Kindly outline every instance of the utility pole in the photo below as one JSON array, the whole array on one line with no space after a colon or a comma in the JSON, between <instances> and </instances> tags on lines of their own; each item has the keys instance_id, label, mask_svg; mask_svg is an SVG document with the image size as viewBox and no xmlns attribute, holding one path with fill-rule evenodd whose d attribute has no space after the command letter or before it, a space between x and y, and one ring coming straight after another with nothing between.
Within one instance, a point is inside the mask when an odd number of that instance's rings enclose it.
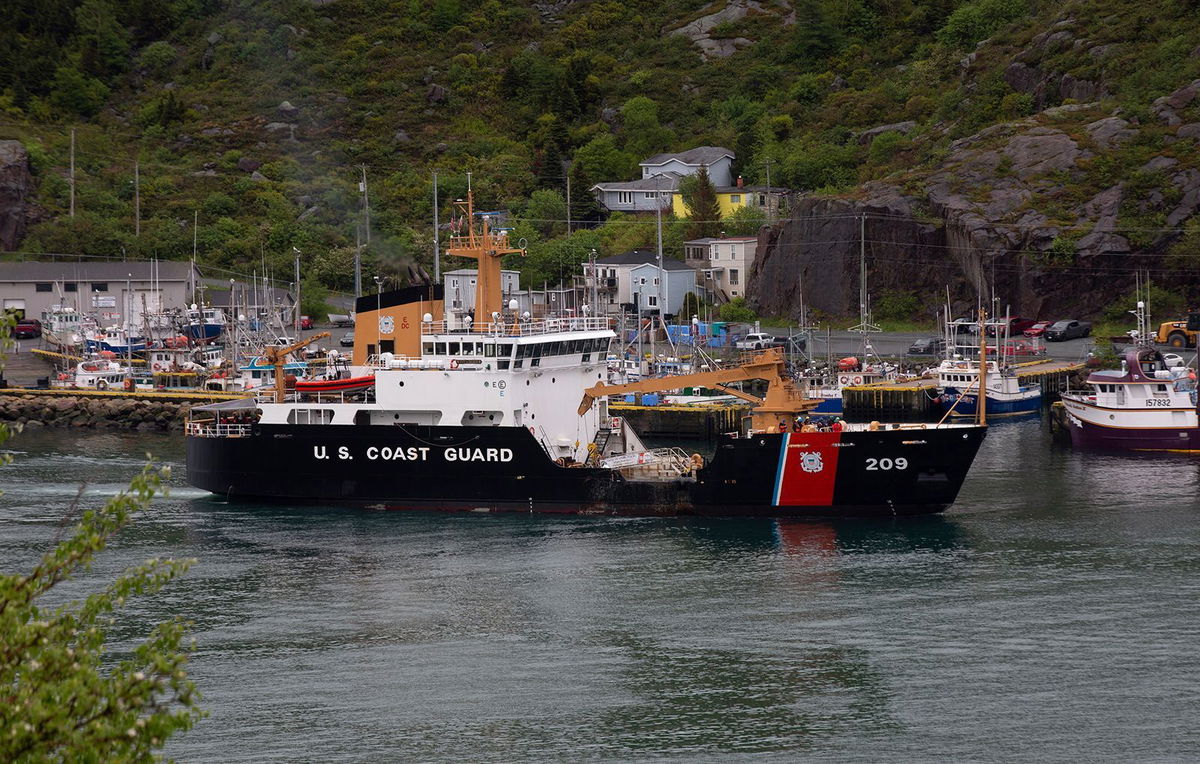
<instances>
[{"instance_id":1,"label":"utility pole","mask_svg":"<svg viewBox=\"0 0 1200 764\"><path fill-rule=\"evenodd\" d=\"M362 242L362 227L360 223L357 229L357 240L354 259L354 285L356 298L362 297L361 280L361 264Z\"/></svg>"},{"instance_id":2,"label":"utility pole","mask_svg":"<svg viewBox=\"0 0 1200 764\"><path fill-rule=\"evenodd\" d=\"M135 158L135 165L134 169L135 175L134 181L135 189L135 237L140 236L140 182L139 161Z\"/></svg>"},{"instance_id":3,"label":"utility pole","mask_svg":"<svg viewBox=\"0 0 1200 764\"><path fill-rule=\"evenodd\" d=\"M365 243L369 245L370 241L370 230L369 201L366 174L366 165L364 164L359 166L361 171L360 190L362 197L363 213L364 215Z\"/></svg>"},{"instance_id":4,"label":"utility pole","mask_svg":"<svg viewBox=\"0 0 1200 764\"><path fill-rule=\"evenodd\" d=\"M663 252L662 217L661 174L656 181L656 221L658 277L657 292L658 313L660 320L664 314L663 297ZM654 352L655 334L651 333L651 339L652 355ZM655 327L655 321L651 318L651 329L653 333Z\"/></svg>"},{"instance_id":5,"label":"utility pole","mask_svg":"<svg viewBox=\"0 0 1200 764\"><path fill-rule=\"evenodd\" d=\"M572 227L571 222L571 183L569 174L569 170L566 175L566 187L567 231L568 236L570 235Z\"/></svg>"},{"instance_id":6,"label":"utility pole","mask_svg":"<svg viewBox=\"0 0 1200 764\"><path fill-rule=\"evenodd\" d=\"M440 238L439 215L438 184L438 173L435 169L433 172L433 222L434 262L435 273L434 274L434 284L440 283L441 279L440 270Z\"/></svg>"},{"instance_id":7,"label":"utility pole","mask_svg":"<svg viewBox=\"0 0 1200 764\"><path fill-rule=\"evenodd\" d=\"M768 225L773 224L773 199L770 178L770 170L771 160L768 156L764 161L766 174L766 180L767 192L766 190L767 221Z\"/></svg>"},{"instance_id":8,"label":"utility pole","mask_svg":"<svg viewBox=\"0 0 1200 764\"><path fill-rule=\"evenodd\" d=\"M297 335L301 329L300 323L301 301L300 261L300 252L297 248L293 247L294 257L294 278L296 287L296 291L294 311L294 329Z\"/></svg>"},{"instance_id":9,"label":"utility pole","mask_svg":"<svg viewBox=\"0 0 1200 764\"><path fill-rule=\"evenodd\" d=\"M69 215L71 218L75 218L75 187L76 183L75 172L75 146L76 130L72 127L70 135L70 164L69 187L70 192Z\"/></svg>"},{"instance_id":10,"label":"utility pole","mask_svg":"<svg viewBox=\"0 0 1200 764\"><path fill-rule=\"evenodd\" d=\"M597 251L593 248L590 253L590 264L592 284L591 297L592 315L598 315L598 277L596 264L597 256Z\"/></svg>"}]
</instances>

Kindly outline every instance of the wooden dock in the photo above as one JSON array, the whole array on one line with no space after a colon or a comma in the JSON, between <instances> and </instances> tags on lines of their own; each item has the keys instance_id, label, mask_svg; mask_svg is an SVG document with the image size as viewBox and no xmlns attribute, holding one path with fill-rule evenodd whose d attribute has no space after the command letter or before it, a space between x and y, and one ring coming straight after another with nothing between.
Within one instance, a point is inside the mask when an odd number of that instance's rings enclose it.
<instances>
[{"instance_id":1,"label":"wooden dock","mask_svg":"<svg viewBox=\"0 0 1200 764\"><path fill-rule=\"evenodd\" d=\"M886 382L843 388L843 412L847 421L860 422L877 420L895 422L937 422L944 412L937 399L936 378L922 377L900 382ZM1019 379L1026 384L1038 383L1042 386L1044 406L1056 400L1058 392L1066 387L1067 378L1084 367L1083 363L1045 359L1026 362L1014 365Z\"/></svg>"}]
</instances>

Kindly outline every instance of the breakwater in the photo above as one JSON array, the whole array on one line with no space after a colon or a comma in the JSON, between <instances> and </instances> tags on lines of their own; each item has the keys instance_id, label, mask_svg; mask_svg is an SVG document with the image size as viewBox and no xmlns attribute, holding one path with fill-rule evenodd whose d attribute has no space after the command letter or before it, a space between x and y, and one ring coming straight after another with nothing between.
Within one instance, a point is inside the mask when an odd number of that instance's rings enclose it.
<instances>
[{"instance_id":1,"label":"breakwater","mask_svg":"<svg viewBox=\"0 0 1200 764\"><path fill-rule=\"evenodd\" d=\"M22 424L25 428L50 427L102 428L147 431L180 430L193 401L165 400L111 396L100 397L94 396L15 394L0 395L0 420Z\"/></svg>"}]
</instances>

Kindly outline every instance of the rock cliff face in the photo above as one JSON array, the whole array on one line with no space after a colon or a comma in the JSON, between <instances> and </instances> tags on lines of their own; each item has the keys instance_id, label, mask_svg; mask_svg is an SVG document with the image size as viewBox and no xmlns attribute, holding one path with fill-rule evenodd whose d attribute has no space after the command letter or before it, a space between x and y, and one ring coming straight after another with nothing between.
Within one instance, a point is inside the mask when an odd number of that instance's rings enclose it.
<instances>
[{"instance_id":1,"label":"rock cliff face","mask_svg":"<svg viewBox=\"0 0 1200 764\"><path fill-rule=\"evenodd\" d=\"M866 240L869 290L875 295L894 290L913 293L923 300L922 313L931 314L949 286L955 299L973 306L978 291L989 295L993 282L998 295L1023 315L1092 314L1130 290L1136 268L1159 268L1164 250L1179 236L1179 228L1200 211L1200 170L1185 168L1173 157L1157 156L1126 175L1099 182L1090 168L1139 134L1139 126L1116 115L1104 116L1098 104L1073 104L1045 110L1034 117L995 125L950 144L948 154L936 167L900 184L879 181L865 184L855 199L802 197L794 204L791 217L763 233L748 289L753 306L764 315L797 315L801 282L808 305L832 316L857 314L859 240ZM1165 143L1200 140L1200 123L1184 123L1177 114L1200 93L1200 80L1155 102ZM1160 221L1160 229L1137 229L1118 221L1128 211ZM1176 273L1172 287L1189 287L1195 273ZM1063 202L1067 186L1083 192L1082 201ZM1136 247L1128 238L1136 233L1144 240Z\"/></svg>"},{"instance_id":2,"label":"rock cliff face","mask_svg":"<svg viewBox=\"0 0 1200 764\"><path fill-rule=\"evenodd\" d=\"M15 249L24 237L29 209L26 201L32 190L32 179L29 168L28 153L20 142L13 140L0 140L0 250L10 251Z\"/></svg>"}]
</instances>

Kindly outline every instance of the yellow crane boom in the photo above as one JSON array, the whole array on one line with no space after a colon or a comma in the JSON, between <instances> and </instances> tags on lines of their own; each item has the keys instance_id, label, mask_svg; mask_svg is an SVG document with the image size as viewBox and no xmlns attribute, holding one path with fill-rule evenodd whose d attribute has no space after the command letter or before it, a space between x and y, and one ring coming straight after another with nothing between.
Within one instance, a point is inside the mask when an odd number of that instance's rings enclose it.
<instances>
[{"instance_id":1,"label":"yellow crane boom","mask_svg":"<svg viewBox=\"0 0 1200 764\"><path fill-rule=\"evenodd\" d=\"M597 397L638 392L660 392L688 386L702 386L717 387L755 405L751 415L753 428L757 430L775 430L782 424L789 427L797 415L810 411L820 404L818 400L808 399L787 374L783 352L777 348L768 348L758 353L747 363L732 368L643 380L626 384L608 385L601 382L585 390L577 413L581 416L591 409ZM724 386L730 383L758 379L768 382L766 395L761 398Z\"/></svg>"},{"instance_id":2,"label":"yellow crane boom","mask_svg":"<svg viewBox=\"0 0 1200 764\"><path fill-rule=\"evenodd\" d=\"M331 337L330 331L322 331L309 337L286 346L277 346L269 345L264 347L263 355L264 359L273 365L275 380L275 402L280 404L284 401L286 393L286 384L283 372L285 361L287 355L305 347L320 339Z\"/></svg>"}]
</instances>

